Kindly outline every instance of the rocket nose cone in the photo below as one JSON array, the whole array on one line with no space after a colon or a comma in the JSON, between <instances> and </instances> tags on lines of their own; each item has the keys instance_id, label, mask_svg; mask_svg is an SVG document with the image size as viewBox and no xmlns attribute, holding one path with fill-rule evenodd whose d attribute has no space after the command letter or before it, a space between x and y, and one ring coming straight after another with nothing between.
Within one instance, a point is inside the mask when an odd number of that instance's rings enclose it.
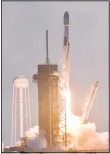
<instances>
[{"instance_id":1,"label":"rocket nose cone","mask_svg":"<svg viewBox=\"0 0 110 154\"><path fill-rule=\"evenodd\" d=\"M69 16L69 13L66 11L64 14L64 16Z\"/></svg>"},{"instance_id":2,"label":"rocket nose cone","mask_svg":"<svg viewBox=\"0 0 110 154\"><path fill-rule=\"evenodd\" d=\"M69 13L66 11L64 14L64 25L69 25Z\"/></svg>"}]
</instances>

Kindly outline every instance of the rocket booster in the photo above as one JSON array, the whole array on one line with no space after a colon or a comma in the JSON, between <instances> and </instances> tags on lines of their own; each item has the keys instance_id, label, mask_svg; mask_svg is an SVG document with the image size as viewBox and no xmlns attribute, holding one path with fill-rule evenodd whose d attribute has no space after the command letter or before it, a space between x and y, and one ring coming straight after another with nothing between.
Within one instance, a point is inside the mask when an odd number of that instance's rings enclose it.
<instances>
[{"instance_id":1,"label":"rocket booster","mask_svg":"<svg viewBox=\"0 0 110 154\"><path fill-rule=\"evenodd\" d=\"M64 45L65 47L68 43L69 45L69 15L67 11L64 13Z\"/></svg>"},{"instance_id":2,"label":"rocket booster","mask_svg":"<svg viewBox=\"0 0 110 154\"><path fill-rule=\"evenodd\" d=\"M66 83L66 87L67 87L67 83L69 83L69 77L68 79L69 73L69 15L67 11L64 13L63 23L64 21L64 37L63 48L64 52L63 52L62 67L63 71L62 75L65 79ZM54 76L55 75L59 76L58 73L54 72Z\"/></svg>"},{"instance_id":3,"label":"rocket booster","mask_svg":"<svg viewBox=\"0 0 110 154\"><path fill-rule=\"evenodd\" d=\"M63 42L64 50L63 65L64 76L66 83L65 82L66 85L67 90L68 89L70 84L69 83L70 78L69 75L70 77L69 68L69 15L67 11L64 13L64 44Z\"/></svg>"},{"instance_id":4,"label":"rocket booster","mask_svg":"<svg viewBox=\"0 0 110 154\"><path fill-rule=\"evenodd\" d=\"M64 13L64 49L66 53L66 57L68 60L69 52L69 15L67 11Z\"/></svg>"}]
</instances>

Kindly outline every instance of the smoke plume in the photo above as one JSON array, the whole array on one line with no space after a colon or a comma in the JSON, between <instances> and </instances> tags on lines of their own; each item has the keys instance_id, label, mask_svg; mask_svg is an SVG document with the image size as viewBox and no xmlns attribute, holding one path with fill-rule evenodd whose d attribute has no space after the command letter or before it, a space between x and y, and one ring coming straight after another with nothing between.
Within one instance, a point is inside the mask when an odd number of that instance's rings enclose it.
<instances>
[{"instance_id":1,"label":"smoke plume","mask_svg":"<svg viewBox=\"0 0 110 154\"><path fill-rule=\"evenodd\" d=\"M45 137L45 133L42 131L39 132L39 127L37 126L34 127L29 129L25 134L26 137L28 137L27 141L27 145L29 149L33 149L35 151L42 149L47 147L47 143Z\"/></svg>"},{"instance_id":2,"label":"smoke plume","mask_svg":"<svg viewBox=\"0 0 110 154\"><path fill-rule=\"evenodd\" d=\"M57 150L63 150L61 149L66 150L70 148L78 150L101 150L108 149L109 147L109 136L108 132L106 132L100 133L96 132L96 127L95 123L89 123L80 125L80 117L78 117L73 115L73 119L70 121L72 122L70 127L68 127L72 129L68 129L68 147L66 148L61 145L60 144L57 148ZM44 132L38 132L38 126L32 128L27 132L26 133L29 138L27 142L28 147L34 149L39 150L37 149L42 149L47 147L47 143L45 137Z\"/></svg>"},{"instance_id":3,"label":"smoke plume","mask_svg":"<svg viewBox=\"0 0 110 154\"><path fill-rule=\"evenodd\" d=\"M76 130L75 128L72 134L71 132L69 135L69 142L70 142L68 146L70 148L76 149L79 150L99 150L103 149L101 150L108 149L109 147L109 140L108 142L109 134L107 132L103 133L100 133L96 132L96 127L95 123L89 123L87 124L79 125Z\"/></svg>"}]
</instances>

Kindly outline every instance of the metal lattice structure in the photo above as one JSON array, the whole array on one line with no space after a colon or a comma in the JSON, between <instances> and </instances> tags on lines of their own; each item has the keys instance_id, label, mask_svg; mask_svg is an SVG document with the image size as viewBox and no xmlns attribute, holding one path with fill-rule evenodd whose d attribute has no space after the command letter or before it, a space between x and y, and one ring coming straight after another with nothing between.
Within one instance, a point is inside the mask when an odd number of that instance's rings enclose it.
<instances>
[{"instance_id":1,"label":"metal lattice structure","mask_svg":"<svg viewBox=\"0 0 110 154\"><path fill-rule=\"evenodd\" d=\"M56 145L60 143L61 143L65 145L67 144L66 141L66 112L64 104L61 102L65 100L63 98L61 101L60 95L60 91L58 91L59 88L58 81L56 85L55 82L56 84L55 80L59 81L59 76L55 75L52 75L50 79L51 81L51 94L53 95L52 99L53 98L51 101L52 101L52 109L51 107L52 111L52 131L53 135L51 136L53 136L52 141L53 143L51 144ZM58 102L57 104L55 100L54 97L57 97L58 98Z\"/></svg>"},{"instance_id":2,"label":"metal lattice structure","mask_svg":"<svg viewBox=\"0 0 110 154\"><path fill-rule=\"evenodd\" d=\"M49 60L48 49L48 32L46 29L46 64L38 65L38 73L33 75L33 80L36 85L37 85L38 89L38 108L39 126L39 130L43 130L45 131L47 135L46 135L48 142L49 145L56 145L60 143L58 142L64 142L66 146L65 140L66 138L66 116L65 112L66 110L64 106L64 101L63 104L60 98L59 100L59 77L58 75L54 75L54 71L58 73L58 65L56 65L50 64ZM46 120L46 125L45 123Z\"/></svg>"},{"instance_id":3,"label":"metal lattice structure","mask_svg":"<svg viewBox=\"0 0 110 154\"><path fill-rule=\"evenodd\" d=\"M60 135L60 139L64 146L67 146L67 134L66 119L66 104L65 95L64 95L61 93L64 89L65 88L64 85L62 83L63 80L60 76L59 79L59 99L60 109L59 107L60 111L60 115L59 124ZM61 86L62 84L63 86Z\"/></svg>"},{"instance_id":4,"label":"metal lattice structure","mask_svg":"<svg viewBox=\"0 0 110 154\"><path fill-rule=\"evenodd\" d=\"M64 103L64 99L59 99L59 76L53 74L54 71L58 71L57 69L57 65L48 65L44 64L46 65L38 65L38 73L33 75L33 80L36 84L38 87L38 97L39 115L39 129L46 131L47 131L47 136L49 145L56 145L60 143L64 143L62 144L66 145L66 115L65 111L66 111ZM45 121L47 121L46 125L45 126ZM45 111L44 109L45 107ZM49 118L46 118L47 117Z\"/></svg>"},{"instance_id":5,"label":"metal lattice structure","mask_svg":"<svg viewBox=\"0 0 110 154\"><path fill-rule=\"evenodd\" d=\"M52 135L51 142L52 140L52 145L56 145L56 143L58 139L57 136L58 138L59 130L59 109L58 94L58 77L56 76L51 75L50 78L50 95L51 99L50 97L51 101L51 118L50 116L51 120L52 129L51 131Z\"/></svg>"}]
</instances>

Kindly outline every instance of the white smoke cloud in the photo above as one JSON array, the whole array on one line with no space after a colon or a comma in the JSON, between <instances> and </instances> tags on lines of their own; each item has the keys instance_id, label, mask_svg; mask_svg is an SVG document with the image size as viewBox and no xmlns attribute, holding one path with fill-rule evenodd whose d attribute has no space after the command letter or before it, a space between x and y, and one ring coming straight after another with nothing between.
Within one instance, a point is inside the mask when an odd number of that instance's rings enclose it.
<instances>
[{"instance_id":1,"label":"white smoke cloud","mask_svg":"<svg viewBox=\"0 0 110 154\"><path fill-rule=\"evenodd\" d=\"M4 148L6 147L2 141L2 152L4 152Z\"/></svg>"},{"instance_id":2,"label":"white smoke cloud","mask_svg":"<svg viewBox=\"0 0 110 154\"><path fill-rule=\"evenodd\" d=\"M70 142L68 146L69 148L71 148L69 147L74 148L78 150L95 150L108 149L109 147L109 143L108 138L109 140L109 134L107 132L103 133L100 133L96 132L96 127L95 123L89 123L87 124L80 125L76 128L78 129L74 129L73 133L70 133L69 138L69 142ZM74 124L74 121L73 122Z\"/></svg>"},{"instance_id":3,"label":"white smoke cloud","mask_svg":"<svg viewBox=\"0 0 110 154\"><path fill-rule=\"evenodd\" d=\"M109 148L109 133L107 132L100 133L96 132L96 127L95 123L89 123L81 125L76 125L76 130L74 126L73 131L68 134L68 146L66 147L62 146L64 145L59 144L59 146L55 147L47 147L47 141L46 143L45 133L43 132L39 132L39 127L37 126L33 127L24 134L28 137L27 142L27 146L30 150L31 148L33 152L37 152L41 151L42 153L42 150L45 152L45 150L42 149L48 149L46 151L49 152L49 151L52 152L68 151L68 149L79 150L102 150L100 149L105 150ZM5 146L2 142L2 150ZM74 123L74 120L71 121ZM73 125L74 124L70 125L73 126ZM76 119L78 119L77 117Z\"/></svg>"},{"instance_id":4,"label":"white smoke cloud","mask_svg":"<svg viewBox=\"0 0 110 154\"><path fill-rule=\"evenodd\" d=\"M30 149L34 149L32 150L36 151L47 147L47 143L45 137L44 138L45 134L45 133L41 131L40 133L39 131L39 127L37 126L34 127L29 129L25 134L26 137L28 137L27 142L28 143L26 143L28 148Z\"/></svg>"},{"instance_id":5,"label":"white smoke cloud","mask_svg":"<svg viewBox=\"0 0 110 154\"><path fill-rule=\"evenodd\" d=\"M63 150L65 151L70 148L78 150L101 150L108 149L109 147L109 133L107 132L100 133L96 132L96 127L95 123L86 123L88 124L76 125L76 130L74 126L73 131L68 134L68 147L66 148L62 145L60 145L56 148L53 147L53 149L58 150ZM42 149L47 148L47 143L45 137L44 132L42 132L38 133L38 126L32 128L27 132L26 133L28 137L29 137L27 142L27 146L35 151L39 149ZM75 120L76 118L79 122L79 116L77 119L75 115ZM74 123L74 119L73 121L73 124L70 126L72 127ZM72 128L71 129L72 131Z\"/></svg>"},{"instance_id":6,"label":"white smoke cloud","mask_svg":"<svg viewBox=\"0 0 110 154\"><path fill-rule=\"evenodd\" d=\"M39 127L37 126L35 126L29 129L29 130L25 132L25 136L28 137L34 137L38 135L39 133Z\"/></svg>"},{"instance_id":7,"label":"white smoke cloud","mask_svg":"<svg viewBox=\"0 0 110 154\"><path fill-rule=\"evenodd\" d=\"M2 141L2 146L4 149L5 146L3 142Z\"/></svg>"}]
</instances>

